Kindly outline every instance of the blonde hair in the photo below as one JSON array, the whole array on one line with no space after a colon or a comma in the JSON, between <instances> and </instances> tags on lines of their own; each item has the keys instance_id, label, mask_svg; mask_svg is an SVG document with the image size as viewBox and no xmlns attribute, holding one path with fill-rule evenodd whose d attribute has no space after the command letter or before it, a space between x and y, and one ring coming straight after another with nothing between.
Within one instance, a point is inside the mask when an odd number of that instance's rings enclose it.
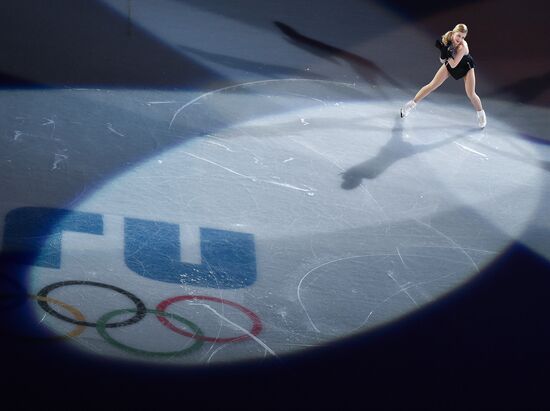
<instances>
[{"instance_id":1,"label":"blonde hair","mask_svg":"<svg viewBox=\"0 0 550 411\"><path fill-rule=\"evenodd\" d=\"M452 37L453 34L457 32L464 33L462 34L466 35L468 31L467 25L461 23L456 25L452 31L449 31L442 36L441 39L443 43L443 44L447 46L451 41Z\"/></svg>"}]
</instances>

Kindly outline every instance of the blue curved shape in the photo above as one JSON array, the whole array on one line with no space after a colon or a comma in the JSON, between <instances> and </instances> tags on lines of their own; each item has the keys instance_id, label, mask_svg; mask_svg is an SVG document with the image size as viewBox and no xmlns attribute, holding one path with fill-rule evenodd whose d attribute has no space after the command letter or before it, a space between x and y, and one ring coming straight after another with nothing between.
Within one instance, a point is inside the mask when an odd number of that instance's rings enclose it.
<instances>
[{"instance_id":1,"label":"blue curved shape","mask_svg":"<svg viewBox=\"0 0 550 411\"><path fill-rule=\"evenodd\" d=\"M256 280L256 262L254 240L252 234L205 228L200 228L201 248L201 264L194 264L181 262L181 258L179 234L179 226L175 224L130 218L125 218L125 249L124 253L126 266L141 276L164 282L183 284L209 288L224 289L231 289L242 288L252 285Z\"/></svg>"}]
</instances>

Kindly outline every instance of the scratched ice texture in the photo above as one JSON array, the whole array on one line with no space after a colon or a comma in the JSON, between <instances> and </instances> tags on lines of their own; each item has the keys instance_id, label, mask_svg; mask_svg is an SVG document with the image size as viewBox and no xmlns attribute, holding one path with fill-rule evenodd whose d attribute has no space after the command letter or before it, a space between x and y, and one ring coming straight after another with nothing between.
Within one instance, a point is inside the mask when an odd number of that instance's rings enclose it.
<instances>
[{"instance_id":1,"label":"scratched ice texture","mask_svg":"<svg viewBox=\"0 0 550 411\"><path fill-rule=\"evenodd\" d=\"M179 365L256 360L298 352L387 325L437 301L472 279L517 240L550 259L550 248L536 234L548 229L550 148L540 142L548 137L548 109L517 103L491 93L491 77L481 67L477 76L488 115L488 127L477 130L474 110L463 94L463 85L449 81L405 119L399 118L399 108L434 73L438 64L431 34L410 24L379 2L342 0L340 14L334 15L334 6L320 1L314 14L306 2L294 2L290 12L283 2L266 2L260 10L247 0L232 8L222 1L134 1L130 17L126 0L98 1L122 17L116 29L126 41L142 32L204 72L177 87L112 87L90 84L44 89L11 89L0 92L1 124L0 180L2 216L21 207L37 207L100 216L102 233L62 231L60 267L31 266L25 287L31 295L57 282L85 281L52 289L46 299L33 301L33 320L89 355ZM255 257L248 283L241 287L212 286L219 278L201 250L203 228L252 238L254 243L225 241L234 255ZM133 221L153 222L128 252L126 226ZM104 325L133 319L137 304L120 289L140 299L147 310L140 321L116 328ZM168 227L176 227L180 254L157 246L167 241ZM20 75L39 80L49 72L27 63ZM409 56L393 52L405 40L414 54L415 64L402 64ZM123 78L147 78L147 73L128 63ZM91 325L83 327L52 314L52 310L71 319L83 318ZM46 238L41 258L52 258L53 242ZM159 275L178 274L176 281L158 281ZM200 269L205 281L201 286L192 283ZM157 305L172 300L162 318ZM157 69L174 75L173 66ZM96 287L88 282L107 284L113 288ZM189 267L179 274L172 267Z\"/></svg>"},{"instance_id":2,"label":"scratched ice texture","mask_svg":"<svg viewBox=\"0 0 550 411\"><path fill-rule=\"evenodd\" d=\"M72 340L80 347L100 355L177 364L223 362L276 356L323 344L386 324L434 301L475 276L525 230L544 195L540 188L546 172L535 162L548 156L548 148L523 140L506 123L492 118L490 129L476 130L472 109L455 104L452 119L445 114L453 100L449 95L447 106L427 102L414 115L403 121L394 109L400 102L381 98L378 90L335 81L283 79L254 82L222 88L193 98L173 93L160 94L153 101L148 94L134 92L125 97L125 108L141 118L154 117L156 135L174 138L172 146L122 172L73 205L72 210L103 215L103 236L64 231L62 269L34 268L30 287L34 293L51 283L69 280L94 281L114 285L137 295L152 310L162 301L176 296L210 296L221 300L182 300L170 305L169 311L198 325L206 336L217 338L184 355L179 354L196 341L165 328L151 312L137 324L105 330L115 341L144 352L130 352L108 343L92 326ZM201 265L201 227L254 235L257 277L252 285L238 289L198 287L188 283L183 273L179 283L165 283L136 274L124 262L124 227L127 217L178 225L182 262ZM113 310L135 308L128 298L114 291L84 286L70 286L54 290L49 296L79 309L91 321ZM114 119L101 127L113 140L133 135L134 124ZM37 306L36 318L60 334L69 333L75 326L45 313ZM111 91L80 91L89 101L108 99ZM252 332L256 315L261 323L261 333ZM110 321L123 321L134 314L121 313ZM153 247L150 236L142 239L142 248ZM174 355L156 356L143 353L166 352ZM172 318L173 324L186 330L186 325ZM230 340L239 336L248 337L239 342ZM239 306L254 312L254 318Z\"/></svg>"}]
</instances>

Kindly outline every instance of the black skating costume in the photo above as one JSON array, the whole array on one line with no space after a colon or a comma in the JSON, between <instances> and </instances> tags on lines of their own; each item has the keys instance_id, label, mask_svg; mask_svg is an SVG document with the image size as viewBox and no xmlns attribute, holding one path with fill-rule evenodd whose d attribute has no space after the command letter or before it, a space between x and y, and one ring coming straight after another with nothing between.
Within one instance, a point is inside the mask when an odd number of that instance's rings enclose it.
<instances>
[{"instance_id":1,"label":"black skating costume","mask_svg":"<svg viewBox=\"0 0 550 411\"><path fill-rule=\"evenodd\" d=\"M475 68L476 65L473 57L470 54L464 55L456 67L452 68L446 60L445 65L450 75L456 80L463 78L467 73L471 69ZM450 57L454 57L456 51L452 45L445 46L439 38L436 42L436 47L440 50L441 54L440 59L443 61Z\"/></svg>"}]
</instances>

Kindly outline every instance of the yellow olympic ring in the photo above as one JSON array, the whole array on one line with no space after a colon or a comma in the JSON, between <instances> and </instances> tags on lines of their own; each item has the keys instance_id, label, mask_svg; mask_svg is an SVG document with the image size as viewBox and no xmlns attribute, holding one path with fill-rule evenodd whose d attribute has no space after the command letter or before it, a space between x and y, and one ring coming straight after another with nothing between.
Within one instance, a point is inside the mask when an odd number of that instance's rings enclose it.
<instances>
[{"instance_id":1,"label":"yellow olympic ring","mask_svg":"<svg viewBox=\"0 0 550 411\"><path fill-rule=\"evenodd\" d=\"M52 303L60 306L70 312L74 317L78 321L84 321L85 319L84 315L76 308L70 305L50 297L39 296L33 295L29 295L30 298L40 301ZM84 331L86 327L82 325L77 325L72 331L64 335L49 337L52 339L67 339L76 337Z\"/></svg>"}]
</instances>

